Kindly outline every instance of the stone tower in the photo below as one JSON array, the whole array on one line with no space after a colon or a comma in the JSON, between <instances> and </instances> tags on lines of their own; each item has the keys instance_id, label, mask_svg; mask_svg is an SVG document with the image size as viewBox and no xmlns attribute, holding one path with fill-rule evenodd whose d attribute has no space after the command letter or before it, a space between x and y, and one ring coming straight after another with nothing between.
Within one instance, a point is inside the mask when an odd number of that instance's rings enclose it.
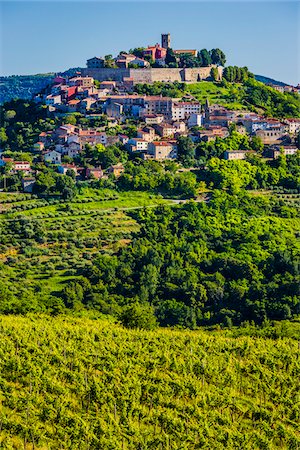
<instances>
[{"instance_id":1,"label":"stone tower","mask_svg":"<svg viewBox=\"0 0 300 450\"><path fill-rule=\"evenodd\" d=\"M170 33L166 34L162 34L161 37L161 44L162 48L166 48L164 49L170 48L171 44L171 42Z\"/></svg>"}]
</instances>

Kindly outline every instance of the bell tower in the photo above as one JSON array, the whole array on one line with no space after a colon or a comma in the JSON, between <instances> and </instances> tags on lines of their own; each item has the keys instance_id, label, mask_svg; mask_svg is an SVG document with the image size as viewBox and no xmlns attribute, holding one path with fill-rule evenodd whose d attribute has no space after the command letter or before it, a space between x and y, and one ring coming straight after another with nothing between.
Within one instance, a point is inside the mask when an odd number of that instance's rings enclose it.
<instances>
[{"instance_id":1,"label":"bell tower","mask_svg":"<svg viewBox=\"0 0 300 450\"><path fill-rule=\"evenodd\" d=\"M170 49L171 44L171 40L170 33L166 33L168 34L162 34L161 37L161 44L162 48L168 49L169 47Z\"/></svg>"}]
</instances>

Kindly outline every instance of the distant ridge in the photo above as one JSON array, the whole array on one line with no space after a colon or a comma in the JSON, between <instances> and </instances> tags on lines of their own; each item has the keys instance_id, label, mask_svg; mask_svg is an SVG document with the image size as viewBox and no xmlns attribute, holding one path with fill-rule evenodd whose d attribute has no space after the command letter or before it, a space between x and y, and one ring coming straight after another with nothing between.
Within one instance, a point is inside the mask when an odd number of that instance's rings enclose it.
<instances>
[{"instance_id":1,"label":"distant ridge","mask_svg":"<svg viewBox=\"0 0 300 450\"><path fill-rule=\"evenodd\" d=\"M279 81L260 75L254 75L256 80L261 82L265 84L272 84L280 86L285 86L290 84Z\"/></svg>"}]
</instances>

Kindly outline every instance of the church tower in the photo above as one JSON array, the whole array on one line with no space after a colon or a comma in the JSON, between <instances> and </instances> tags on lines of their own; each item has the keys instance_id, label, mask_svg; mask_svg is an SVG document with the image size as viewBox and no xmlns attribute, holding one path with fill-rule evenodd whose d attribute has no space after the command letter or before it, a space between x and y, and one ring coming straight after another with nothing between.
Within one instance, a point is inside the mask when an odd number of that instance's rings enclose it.
<instances>
[{"instance_id":1,"label":"church tower","mask_svg":"<svg viewBox=\"0 0 300 450\"><path fill-rule=\"evenodd\" d=\"M171 43L170 33L166 34L162 34L161 37L161 44L162 48L168 49L169 47L170 49Z\"/></svg>"}]
</instances>

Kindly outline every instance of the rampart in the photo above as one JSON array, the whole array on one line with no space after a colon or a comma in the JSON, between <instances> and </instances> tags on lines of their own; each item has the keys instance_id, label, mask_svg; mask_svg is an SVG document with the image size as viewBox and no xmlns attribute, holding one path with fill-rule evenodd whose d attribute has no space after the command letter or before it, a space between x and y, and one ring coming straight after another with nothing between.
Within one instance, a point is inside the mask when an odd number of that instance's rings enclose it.
<instances>
[{"instance_id":1,"label":"rampart","mask_svg":"<svg viewBox=\"0 0 300 450\"><path fill-rule=\"evenodd\" d=\"M156 81L167 82L172 82L176 81L181 82L195 82L203 80L210 80L211 78L210 74L212 66L208 67L190 68L147 68L139 69L101 68L97 69L83 68L81 71L83 76L90 76L99 81L111 80L116 81L123 81L124 78L132 78L134 83L146 83L150 84ZM222 78L222 67L218 67L219 77Z\"/></svg>"}]
</instances>

